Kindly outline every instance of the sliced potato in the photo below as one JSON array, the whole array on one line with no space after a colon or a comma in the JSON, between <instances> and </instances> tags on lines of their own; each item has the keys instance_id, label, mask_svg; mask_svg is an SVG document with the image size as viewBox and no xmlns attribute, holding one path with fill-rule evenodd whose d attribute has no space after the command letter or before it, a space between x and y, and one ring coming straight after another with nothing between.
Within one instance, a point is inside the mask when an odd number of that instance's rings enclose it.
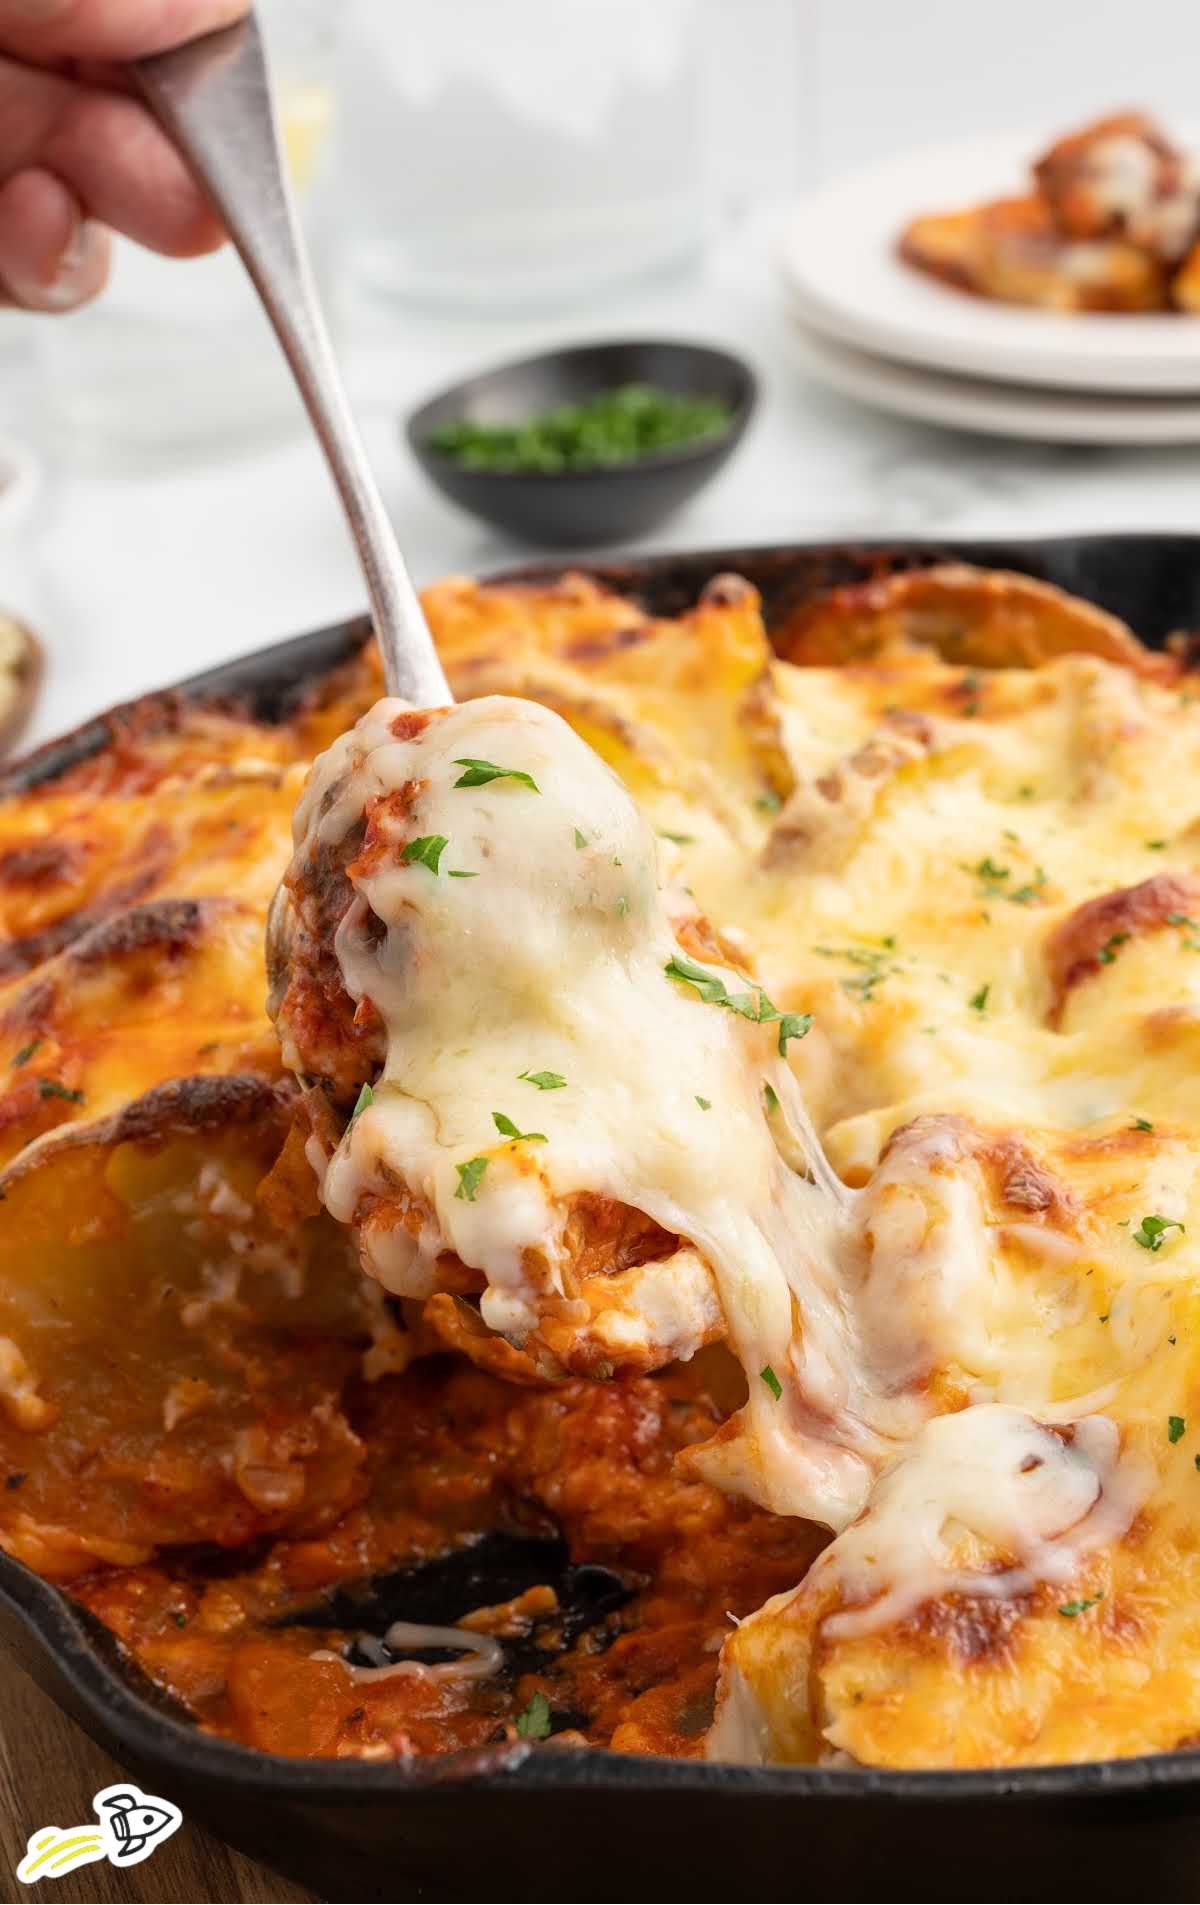
<instances>
[{"instance_id":1,"label":"sliced potato","mask_svg":"<svg viewBox=\"0 0 1200 1905\"><path fill-rule=\"evenodd\" d=\"M836 588L803 605L776 634L777 647L783 659L804 665L836 666L840 663L871 660L890 647L910 645L932 648L951 664L993 668L1031 668L1065 653L1092 654L1148 674L1170 673L1173 665L1145 648L1124 622L1097 607L1044 582L1011 571L987 570L963 563L942 563Z\"/></svg>"},{"instance_id":2,"label":"sliced potato","mask_svg":"<svg viewBox=\"0 0 1200 1905\"><path fill-rule=\"evenodd\" d=\"M288 1115L286 1094L257 1077L177 1080L93 1126L66 1131L28 1151L0 1179L0 1476L0 1544L46 1576L69 1580L101 1561L132 1564L163 1545L202 1542L237 1546L274 1531L304 1532L329 1526L361 1493L364 1451L341 1410L342 1392L371 1336L371 1321L351 1247L325 1217L280 1232L256 1203L256 1188L280 1147Z\"/></svg>"}]
</instances>

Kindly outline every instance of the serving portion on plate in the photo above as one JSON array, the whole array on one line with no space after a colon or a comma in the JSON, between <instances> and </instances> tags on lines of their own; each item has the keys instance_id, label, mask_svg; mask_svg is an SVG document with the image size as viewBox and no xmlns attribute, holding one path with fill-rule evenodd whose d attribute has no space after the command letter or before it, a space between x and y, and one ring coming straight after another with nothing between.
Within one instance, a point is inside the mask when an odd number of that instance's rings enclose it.
<instances>
[{"instance_id":1,"label":"serving portion on plate","mask_svg":"<svg viewBox=\"0 0 1200 1905\"><path fill-rule=\"evenodd\" d=\"M1050 128L1029 128L904 152L819 188L788 212L779 232L776 257L794 314L818 337L937 375L949 385L963 376L990 379L1000 401L1011 386L1020 401L1039 387L1090 394L1097 404L1123 397L1185 397L1200 392L1200 328L1193 324L1191 245L1195 198L1193 150L1200 150L1193 127L1173 128L1169 143L1143 114L1127 114L1051 145ZM1041 151L1047 155L1030 190L1030 161Z\"/></svg>"},{"instance_id":2,"label":"serving portion on plate","mask_svg":"<svg viewBox=\"0 0 1200 1905\"><path fill-rule=\"evenodd\" d=\"M1195 314L1200 307L1200 159L1176 146L1150 116L1140 111L1109 115L1056 140L1033 164L1030 191L947 213L923 213L910 220L898 237L899 254L907 263L946 284L985 298L1072 314L1082 312L1133 313L1164 310Z\"/></svg>"},{"instance_id":3,"label":"serving portion on plate","mask_svg":"<svg viewBox=\"0 0 1200 1905\"><path fill-rule=\"evenodd\" d=\"M948 562L820 592L764 628L758 593L735 574L714 575L695 606L664 615L592 580L438 584L425 602L459 705L417 712L384 700L370 649L315 680L280 719L159 696L110 717L82 758L20 771L0 802L3 929L0 1306L0 1543L74 1596L205 1730L280 1754L388 1762L508 1741L718 1760L890 1768L1005 1767L1173 1750L1200 1731L1195 1527L1200 1441L1194 1325L1200 1277L1194 1048L1200 1019L1200 856L1189 798L1200 757L1188 640L1156 655L1119 619L1029 577ZM261 935L281 875L268 998Z\"/></svg>"}]
</instances>

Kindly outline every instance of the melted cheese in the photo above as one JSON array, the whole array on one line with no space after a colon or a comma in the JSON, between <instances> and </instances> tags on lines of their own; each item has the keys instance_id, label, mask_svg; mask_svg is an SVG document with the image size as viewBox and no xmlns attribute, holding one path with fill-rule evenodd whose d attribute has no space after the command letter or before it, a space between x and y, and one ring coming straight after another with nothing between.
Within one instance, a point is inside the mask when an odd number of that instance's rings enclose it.
<instances>
[{"instance_id":1,"label":"melted cheese","mask_svg":"<svg viewBox=\"0 0 1200 1905\"><path fill-rule=\"evenodd\" d=\"M308 1152L371 1271L372 1374L428 1348L423 1328L400 1329L384 1289L453 1309L467 1355L481 1342L523 1381L531 1350L587 1339L586 1373L652 1368L724 1333L742 1361L750 1400L729 1429L681 1455L683 1467L837 1530L824 1562L725 1641L713 1751L750 1757L908 1765L997 1764L1172 1748L1199 1732L1200 1167L1200 902L1154 900L1154 879L1200 892L1200 707L1176 665L1147 657L1122 627L1011 577L932 573L897 590L885 579L817 611L829 642L800 668L773 659L751 589L723 577L687 615L663 621L577 577L545 589L443 585L427 605L457 693L480 698L412 733L378 710L316 770L298 848L332 878L354 854L355 908L328 954L359 1000L373 1105L343 1134L353 1097L292 1044L297 1070L320 1075L341 1118L315 1123ZM368 671L279 730L193 712L115 725L113 745L64 780L0 802L0 910L5 928L0 1123L11 1250L0 1325L0 1443L29 1485L4 1493L2 1541L52 1572L145 1559L156 1546L336 1513L353 1491L328 1404L267 1347L250 1380L224 1363L228 1333L305 1301L303 1334L366 1336L359 1297L328 1226L314 1225L300 1139L275 1191L295 1194L287 1251L267 1237L254 1192L279 1136L196 1138L221 1173L186 1163L187 1196L165 1190L156 1151L74 1131L157 1085L169 1120L181 1078L211 1121L208 1069L276 1076L277 1047L261 1010L260 915L278 876L300 766L377 692ZM816 1019L780 1060L776 1029L711 1005L662 970L681 946L726 986ZM662 1229L598 1273L579 1271L579 1210L602 1197ZM148 1225L143 1253L167 1260L180 1307L130 1302L124 1209ZM315 1444L311 1493L255 1432L263 1396ZM136 1487L169 1434L202 1450L182 1493ZM538 781L456 789L460 754L516 765ZM79 1479L69 1452L100 1410L110 1467ZM63 1210L98 1235L84 1278L60 1236ZM445 834L439 873L399 857L412 838ZM114 1344L162 1382L101 1378ZM1112 905L1111 943L1079 937L1090 907ZM541 1093L519 1074L543 1069L569 1082ZM151 1427L128 1444L125 1417L140 1405ZM545 1140L502 1136L492 1113ZM369 808L377 851L354 841ZM461 1198L460 1165L486 1162ZM1149 1213L1185 1227L1148 1235Z\"/></svg>"},{"instance_id":2,"label":"melted cheese","mask_svg":"<svg viewBox=\"0 0 1200 1905\"><path fill-rule=\"evenodd\" d=\"M350 997L371 1003L387 1025L387 1059L373 1095L323 1171L323 1198L334 1217L353 1223L366 1189L384 1192L397 1173L429 1213L415 1238L391 1226L382 1253L370 1232L363 1237L365 1267L401 1295L428 1295L437 1257L447 1249L487 1277L481 1317L519 1345L566 1288L567 1215L572 1192L599 1192L647 1214L711 1266L730 1339L753 1381L737 1427L695 1459L706 1474L768 1506L841 1525L862 1505L888 1426L855 1352L857 1328L835 1270L845 1199L810 1132L773 1028L708 1003L665 970L679 952L660 885L655 838L623 785L558 717L532 704L489 698L441 714L412 738L396 739L402 704L382 702L316 767L295 824L302 862L337 844L368 807L405 787L417 790L377 861L352 877L358 896L337 934L338 959ZM679 1306L703 1308L707 1293L677 1263L654 1278L643 1268L617 1328L650 1333L668 1357L688 1334ZM799 1176L780 1155L763 1101L769 1083L803 1139L814 1181ZM518 768L536 787L499 777L478 788L457 787L467 758ZM440 872L402 856L408 840L444 836ZM537 1092L520 1075L538 1069L564 1077L563 1088ZM496 1113L539 1137L498 1142ZM744 976L710 964L732 995L748 992ZM786 1391L781 1404L758 1373L769 1365Z\"/></svg>"},{"instance_id":3,"label":"melted cheese","mask_svg":"<svg viewBox=\"0 0 1200 1905\"><path fill-rule=\"evenodd\" d=\"M300 859L331 850L371 805L404 787L412 795L383 852L353 878L358 898L337 939L348 992L382 1013L388 1041L382 1081L324 1171L325 1202L345 1222L398 1172L429 1214L421 1228L362 1232L366 1267L403 1295L427 1294L442 1250L485 1273L482 1319L518 1344L565 1289L566 1210L572 1192L595 1189L645 1212L686 1243L676 1257L633 1273L599 1325L616 1356L631 1339L680 1355L701 1339L714 1296L750 1393L733 1427L690 1456L696 1471L781 1512L811 1516L841 1533L796 1596L824 1608L826 1645L892 1629L920 1607L968 1593L1000 1601L1071 1580L1094 1551L1121 1539L1152 1492L1154 1473L1103 1411L1161 1326L1150 1311L1114 1297L1107 1374L1064 1350L1097 1328L1078 1279L1119 1280L1116 1243L1069 1211L1050 1223L1015 1165L1017 1208L999 1208L979 1112L1000 1125L1107 1113L1123 1101L1123 1064L1082 1072L1052 1027L1036 948L1060 883L1075 882L1080 824L1111 841L1110 803L1129 800L1128 738L1144 726L1144 696L1119 669L1071 657L1055 697L1026 693L1016 736L948 716L934 722L929 743L862 750L836 673L804 679L804 701L784 703L797 787L766 845L760 904L744 839L702 828L660 849L628 794L552 715L491 697L440 716L410 739L391 732L401 709L383 704L317 770L296 825ZM812 1047L793 1050L813 1102L851 1110L827 1125L835 1157L864 1189L838 1193L771 1034L667 979L677 909L669 881L683 867L721 926L733 919L762 983L789 1004L820 1003ZM789 1616L773 1603L729 1641L711 1753L769 1757L782 1748L754 1653L757 1624L784 1629ZM945 906L926 916L917 898L952 857L956 863L955 968L968 970L973 939L988 960L971 989L945 972ZM1064 817L1028 847L1008 820L1026 775L1036 774ZM521 768L536 780L458 789L456 762L470 756ZM408 839L445 834L441 874L401 858ZM794 861L809 920L804 945L778 882ZM521 1094L520 1072L540 1068L566 1077L562 1091ZM494 1111L546 1139L497 1145ZM459 1168L486 1158L474 1199L460 1195ZM779 1094L786 1116L763 1116L763 1081ZM1185 1208L1185 1188L1162 1182L1162 1208ZM746 981L711 962L732 992Z\"/></svg>"},{"instance_id":4,"label":"melted cheese","mask_svg":"<svg viewBox=\"0 0 1200 1905\"><path fill-rule=\"evenodd\" d=\"M599 1192L645 1213L688 1244L687 1263L710 1265L724 1324L747 1377L749 1400L732 1425L690 1459L702 1475L763 1505L843 1530L870 1500L868 1516L842 1537L847 1560L862 1551L863 1527L887 1529L871 1597L886 1611L944 1588L929 1540L896 1541L916 1488L935 1521L1014 1466L1015 1412L953 1416L871 1487L931 1413L927 1373L951 1365L977 1380L1000 1379L990 1340L992 1263L975 1172L951 1123L937 1124L890 1154L857 1200L832 1179L769 1028L712 1003L668 973L678 951L651 830L624 787L558 717L530 703L488 697L413 725L402 703L380 703L315 768L295 823L300 866L329 859L366 815L369 845L347 869L356 896L337 931L336 954L349 997L383 1019L387 1056L373 1095L322 1169L322 1196L332 1215L352 1225L368 1197L401 1182L427 1215L417 1228L362 1226L363 1263L392 1291L418 1299L433 1291L438 1257L448 1250L486 1278L481 1319L518 1346L569 1292L568 1219L572 1193ZM991 1534L1021 1554L1083 1521L1100 1486L1096 1473L1029 1421L1060 1455L1038 1460L1038 1480L991 1491ZM615 1349L630 1332L678 1354L697 1287L672 1260L635 1278L607 1332ZM781 1154L763 1100L766 1083L782 1102L809 1173ZM471 788L459 784L471 759L518 770ZM563 1087L534 1095L521 1075L536 1068L559 1074ZM749 983L727 967L707 966L733 995ZM498 1117L537 1133L497 1143ZM409 844L443 840L436 870ZM864 1570L850 1562L846 1591L854 1599ZM1042 1340L1042 1318L1025 1318L1026 1335Z\"/></svg>"},{"instance_id":5,"label":"melted cheese","mask_svg":"<svg viewBox=\"0 0 1200 1905\"><path fill-rule=\"evenodd\" d=\"M325 1649L315 1650L309 1658L348 1664L351 1681L358 1683L405 1677L434 1682L483 1680L499 1672L505 1664L502 1643L492 1635L473 1633L459 1627L397 1621L389 1626L380 1640L368 1634L359 1635L355 1645L375 1663L366 1667L344 1661L344 1656ZM458 1658L439 1663L388 1659L389 1653L435 1649L458 1651Z\"/></svg>"}]
</instances>

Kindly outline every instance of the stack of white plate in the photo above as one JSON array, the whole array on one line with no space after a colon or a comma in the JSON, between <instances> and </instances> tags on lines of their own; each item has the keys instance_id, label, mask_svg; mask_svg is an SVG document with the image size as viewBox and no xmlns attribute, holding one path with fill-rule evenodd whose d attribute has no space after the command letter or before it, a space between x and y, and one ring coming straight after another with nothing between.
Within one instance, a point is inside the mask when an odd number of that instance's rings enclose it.
<instances>
[{"instance_id":1,"label":"stack of white plate","mask_svg":"<svg viewBox=\"0 0 1200 1905\"><path fill-rule=\"evenodd\" d=\"M1200 315L1062 314L984 300L940 283L900 261L895 241L917 214L951 210L1026 189L1030 160L1050 142L1036 131L915 151L823 188L787 214L776 254L795 319L796 341L810 373L839 392L895 414L987 433L1043 441L1113 444L1166 444L1200 442Z\"/></svg>"}]
</instances>

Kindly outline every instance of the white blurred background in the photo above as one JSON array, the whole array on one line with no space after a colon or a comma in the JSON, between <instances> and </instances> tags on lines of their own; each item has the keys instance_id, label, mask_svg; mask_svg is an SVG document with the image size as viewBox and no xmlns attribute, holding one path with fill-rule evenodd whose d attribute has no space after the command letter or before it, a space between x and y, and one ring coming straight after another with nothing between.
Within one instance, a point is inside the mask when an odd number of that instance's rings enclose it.
<instances>
[{"instance_id":1,"label":"white blurred background","mask_svg":"<svg viewBox=\"0 0 1200 1905\"><path fill-rule=\"evenodd\" d=\"M1200 57L1200 9L1183 0L1015 0L988 8L940 0L511 0L269 0L263 10L277 58L293 165L353 397L405 548L419 580L452 569L489 569L530 554L455 510L429 487L401 444L402 417L421 399L464 372L558 341L656 333L726 343L750 357L764 384L761 412L741 453L654 543L680 546L876 534L979 535L1113 527L1193 528L1198 458L1193 449L1104 450L982 439L883 416L817 388L798 359L770 255L780 210L817 183L918 144L1022 127L1040 140L1111 108L1144 104L1186 130ZM364 596L325 474L235 258L172 265L128 252L102 305L62 320L0 313L0 430L31 454L35 484L0 526L0 603L27 614L44 635L52 660L35 739L141 689L359 608Z\"/></svg>"}]
</instances>

